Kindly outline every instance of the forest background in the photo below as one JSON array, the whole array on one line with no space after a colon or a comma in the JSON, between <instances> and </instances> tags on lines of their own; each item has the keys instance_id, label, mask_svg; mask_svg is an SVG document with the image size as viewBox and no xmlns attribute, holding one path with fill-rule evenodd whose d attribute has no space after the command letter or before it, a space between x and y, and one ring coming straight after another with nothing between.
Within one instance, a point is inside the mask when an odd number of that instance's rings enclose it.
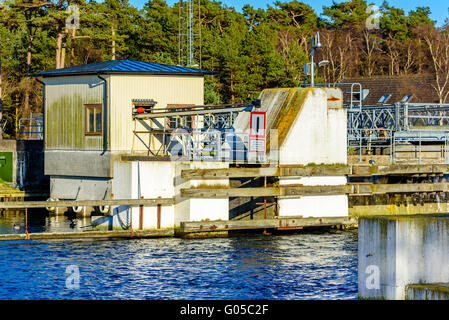
<instances>
[{"instance_id":1,"label":"forest background","mask_svg":"<svg viewBox=\"0 0 449 320\"><path fill-rule=\"evenodd\" d=\"M304 65L310 61L311 36L319 30L322 49L316 52L315 61L328 60L330 64L318 70L316 82L340 82L353 77L432 75L434 94L441 103L447 102L449 94L449 20L439 27L430 19L431 9L425 6L406 12L385 2L378 8L363 0L355 0L337 3L329 0L329 6L325 6L319 16L310 5L296 1L276 2L265 9L258 9L246 4L240 12L218 1L208 0L192 1L194 10L193 33L201 36L194 37L192 66L215 71L215 75L205 77L205 103L212 104L248 102L257 97L264 88L298 86L311 80L304 73ZM163 0L150 0L139 10L127 0L105 0L101 2L80 0L5 0L0 2L0 30L1 88L3 100L3 118L4 138L15 138L17 119L29 117L31 112L42 112L42 85L30 75L34 72L115 59L130 59L174 65L187 66L186 54L180 60L180 16L186 21L186 9L181 16L179 2L170 6ZM67 22L75 12L68 7L75 5L79 16L79 28L67 28ZM185 36L181 47L186 51Z\"/></svg>"}]
</instances>

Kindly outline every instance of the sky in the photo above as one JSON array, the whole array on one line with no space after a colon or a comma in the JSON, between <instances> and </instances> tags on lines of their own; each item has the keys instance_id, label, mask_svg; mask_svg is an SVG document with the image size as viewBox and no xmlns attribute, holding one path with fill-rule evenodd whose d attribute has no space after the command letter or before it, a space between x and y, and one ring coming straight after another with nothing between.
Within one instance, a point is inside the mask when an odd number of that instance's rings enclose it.
<instances>
[{"instance_id":1,"label":"sky","mask_svg":"<svg viewBox=\"0 0 449 320\"><path fill-rule=\"evenodd\" d=\"M449 17L448 9L449 7L449 1L445 0L389 0L388 2L391 6L402 8L406 13L420 6L426 6L430 7L432 13L431 15L431 19L437 21L437 26L443 26L445 19ZM267 5L273 6L275 0L219 0L224 4L230 7L234 7L239 12L245 4L249 4L255 8L261 8L266 9ZM332 0L298 0L311 6L318 14L322 14L322 7L332 5ZM131 4L138 8L142 8L144 4L148 0L130 0ZM380 7L384 0L369 0L366 2L372 3ZM177 0L165 0L170 6L179 1ZM335 0L338 3L343 1ZM289 2L287 1L281 0L281 2Z\"/></svg>"}]
</instances>

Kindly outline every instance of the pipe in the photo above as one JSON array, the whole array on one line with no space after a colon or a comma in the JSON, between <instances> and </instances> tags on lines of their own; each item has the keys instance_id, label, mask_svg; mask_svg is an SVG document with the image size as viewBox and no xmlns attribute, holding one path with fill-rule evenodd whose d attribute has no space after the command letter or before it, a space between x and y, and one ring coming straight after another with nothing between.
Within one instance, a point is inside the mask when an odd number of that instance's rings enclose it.
<instances>
[{"instance_id":1,"label":"pipe","mask_svg":"<svg viewBox=\"0 0 449 320\"><path fill-rule=\"evenodd\" d=\"M103 106L103 150L100 156L104 155L107 150L108 141L107 138L108 127L107 126L107 101L108 97L107 93L108 89L107 84L107 80L100 75L98 73L97 76L98 78L104 81Z\"/></svg>"}]
</instances>

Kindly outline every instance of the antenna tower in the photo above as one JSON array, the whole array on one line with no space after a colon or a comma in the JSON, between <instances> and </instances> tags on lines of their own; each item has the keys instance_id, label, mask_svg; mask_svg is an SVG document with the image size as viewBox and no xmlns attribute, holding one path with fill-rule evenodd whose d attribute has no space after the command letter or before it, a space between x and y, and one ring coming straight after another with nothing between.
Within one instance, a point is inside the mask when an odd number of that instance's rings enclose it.
<instances>
[{"instance_id":1,"label":"antenna tower","mask_svg":"<svg viewBox=\"0 0 449 320\"><path fill-rule=\"evenodd\" d=\"M197 66L201 68L201 38L200 9L200 0L195 3L195 0L179 0L179 65L190 67Z\"/></svg>"}]
</instances>

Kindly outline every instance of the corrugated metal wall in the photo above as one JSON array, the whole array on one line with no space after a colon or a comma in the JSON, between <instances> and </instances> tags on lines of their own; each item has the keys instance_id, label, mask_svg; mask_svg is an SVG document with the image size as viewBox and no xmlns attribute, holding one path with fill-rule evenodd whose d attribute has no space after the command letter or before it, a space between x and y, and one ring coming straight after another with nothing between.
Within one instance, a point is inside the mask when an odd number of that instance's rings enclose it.
<instances>
[{"instance_id":1,"label":"corrugated metal wall","mask_svg":"<svg viewBox=\"0 0 449 320\"><path fill-rule=\"evenodd\" d=\"M84 104L103 104L103 96L104 88L103 81L95 76L72 76L68 77L45 78L46 88L45 131L45 149L50 150L60 149L63 150L102 150L103 146L103 140L102 136L85 136L85 112Z\"/></svg>"},{"instance_id":2,"label":"corrugated metal wall","mask_svg":"<svg viewBox=\"0 0 449 320\"><path fill-rule=\"evenodd\" d=\"M111 150L116 151L130 152L147 151L146 147L139 139L134 136L135 123L132 118L132 99L152 99L157 101L156 108L166 108L168 104L203 104L204 88L204 78L201 76L163 76L159 75L155 76L141 75L112 75L110 78L110 99L111 103L110 116L110 146ZM137 121L136 130L141 131L146 130L142 124ZM140 136L148 145L149 139L149 134L141 134ZM156 123L151 124L148 120L147 124L152 127L157 127ZM157 141L153 141L153 146L157 148Z\"/></svg>"}]
</instances>

